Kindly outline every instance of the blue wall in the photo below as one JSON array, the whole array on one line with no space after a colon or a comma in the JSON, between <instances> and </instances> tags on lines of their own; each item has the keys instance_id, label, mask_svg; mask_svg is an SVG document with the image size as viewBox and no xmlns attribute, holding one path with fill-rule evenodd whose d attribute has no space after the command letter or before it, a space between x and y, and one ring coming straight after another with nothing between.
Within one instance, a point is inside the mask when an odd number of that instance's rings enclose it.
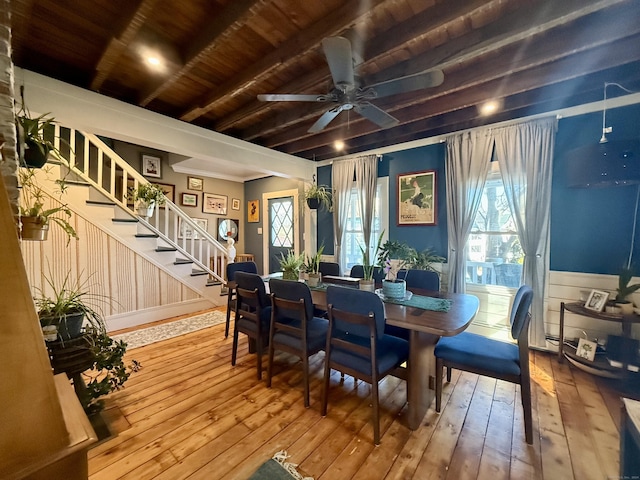
<instances>
[{"instance_id":1,"label":"blue wall","mask_svg":"<svg viewBox=\"0 0 640 480\"><path fill-rule=\"evenodd\" d=\"M550 245L550 270L592 273L617 274L626 263L630 247L637 186L598 188L571 188L567 186L566 170L567 152L575 148L598 142L602 132L602 113L598 112L559 120L556 138L552 186ZM387 154L379 165L379 177L389 176L390 214L389 239L404 242L417 249L434 248L437 254L447 257L446 197L444 164L445 154L445 144L438 144ZM436 169L437 193L437 226L397 226L397 175L405 173ZM613 133L606 135L610 140L640 138L640 105L607 110L607 126L613 126ZM333 254L333 236L332 215L321 211L318 216L318 243L324 242L326 254ZM636 275L640 274L640 221L633 255ZM320 184L331 185L331 166L318 169L318 180Z\"/></svg>"}]
</instances>

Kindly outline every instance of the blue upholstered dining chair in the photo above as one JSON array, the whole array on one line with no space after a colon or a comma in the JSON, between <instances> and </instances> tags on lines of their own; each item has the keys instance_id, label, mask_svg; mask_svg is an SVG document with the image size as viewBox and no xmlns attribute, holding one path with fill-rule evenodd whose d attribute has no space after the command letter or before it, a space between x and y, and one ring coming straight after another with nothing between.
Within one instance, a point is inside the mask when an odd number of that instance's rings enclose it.
<instances>
[{"instance_id":1,"label":"blue upholstered dining chair","mask_svg":"<svg viewBox=\"0 0 640 480\"><path fill-rule=\"evenodd\" d=\"M227 264L226 269L226 278L228 282L235 280L235 273L239 271L244 272L257 274L257 265L252 261L245 262L236 262ZM227 338L229 334L231 311L235 311L235 288L228 288L227 309L225 331L225 338Z\"/></svg>"},{"instance_id":2,"label":"blue upholstered dining chair","mask_svg":"<svg viewBox=\"0 0 640 480\"><path fill-rule=\"evenodd\" d=\"M412 269L408 270L404 269L405 270L399 270L397 276L398 279L404 279L408 288L416 288L433 291L440 291L440 278L438 273L432 271Z\"/></svg>"},{"instance_id":3,"label":"blue upholstered dining chair","mask_svg":"<svg viewBox=\"0 0 640 480\"><path fill-rule=\"evenodd\" d=\"M271 295L271 315L267 376L266 387L271 387L273 368L274 351L278 350L287 352L300 358L302 362L304 389L304 406L309 408L309 357L325 348L328 326L328 321L323 318L314 317L314 306L309 287L304 283L295 281L276 279L270 279L269 283Z\"/></svg>"},{"instance_id":4,"label":"blue upholstered dining chair","mask_svg":"<svg viewBox=\"0 0 640 480\"><path fill-rule=\"evenodd\" d=\"M516 344L494 340L475 334L464 332L452 337L442 337L435 346L436 368L436 411L441 412L442 379L443 367L447 367L447 381L451 381L451 369L454 368L518 384L521 388L521 397L524 413L526 443L533 444L530 377L529 370L528 335L530 318L529 310L533 297L533 291L529 286L523 285L518 289L513 302L510 315L511 335L516 340Z\"/></svg>"},{"instance_id":5,"label":"blue upholstered dining chair","mask_svg":"<svg viewBox=\"0 0 640 480\"><path fill-rule=\"evenodd\" d=\"M392 373L406 380L406 371L402 372L400 366L408 360L409 345L406 340L384 334L385 315L383 302L375 293L371 292L336 286L328 286L326 296L329 315L329 329L327 337L322 405L322 416L326 415L328 398L330 371L334 369L370 383L372 387L374 444L380 444L378 382L387 375Z\"/></svg>"},{"instance_id":6,"label":"blue upholstered dining chair","mask_svg":"<svg viewBox=\"0 0 640 480\"><path fill-rule=\"evenodd\" d=\"M266 292L264 281L259 275L245 272L235 272L236 290L236 300L234 329L232 353L232 365L236 364L238 340L239 332L247 335L249 339L255 341L257 358L257 373L258 379L262 379L262 357L263 349L267 346L271 311L270 299Z\"/></svg>"},{"instance_id":7,"label":"blue upholstered dining chair","mask_svg":"<svg viewBox=\"0 0 640 480\"><path fill-rule=\"evenodd\" d=\"M355 265L351 267L350 276L353 278L364 278L364 265ZM385 273L382 267L374 267L373 280L377 283L381 283L385 277Z\"/></svg>"},{"instance_id":8,"label":"blue upholstered dining chair","mask_svg":"<svg viewBox=\"0 0 640 480\"><path fill-rule=\"evenodd\" d=\"M322 276L330 275L331 276L341 276L341 271L339 263L331 262L319 262L319 271Z\"/></svg>"}]
</instances>

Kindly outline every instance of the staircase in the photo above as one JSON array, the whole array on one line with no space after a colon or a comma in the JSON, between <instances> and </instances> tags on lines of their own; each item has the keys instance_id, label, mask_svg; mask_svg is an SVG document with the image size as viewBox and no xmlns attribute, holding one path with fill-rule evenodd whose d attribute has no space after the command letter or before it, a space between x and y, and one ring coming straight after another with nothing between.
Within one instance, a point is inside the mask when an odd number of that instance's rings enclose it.
<instances>
[{"instance_id":1,"label":"staircase","mask_svg":"<svg viewBox=\"0 0 640 480\"><path fill-rule=\"evenodd\" d=\"M227 249L167 198L165 206L157 209L150 219L136 215L134 205L127 201L127 190L149 182L95 135L56 125L52 139L66 161L55 167L60 169L60 174L68 188L64 198L70 208L154 264L216 305L223 303L220 292L227 261ZM180 226L183 233L188 231L191 235L181 235Z\"/></svg>"}]
</instances>

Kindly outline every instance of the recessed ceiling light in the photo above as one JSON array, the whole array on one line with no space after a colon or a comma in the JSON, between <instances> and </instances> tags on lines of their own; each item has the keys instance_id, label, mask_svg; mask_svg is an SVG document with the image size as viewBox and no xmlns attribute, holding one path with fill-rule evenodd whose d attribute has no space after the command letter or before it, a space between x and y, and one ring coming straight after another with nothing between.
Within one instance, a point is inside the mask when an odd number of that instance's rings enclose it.
<instances>
[{"instance_id":1,"label":"recessed ceiling light","mask_svg":"<svg viewBox=\"0 0 640 480\"><path fill-rule=\"evenodd\" d=\"M334 146L335 150L340 151L344 149L344 142L340 140L336 140L334 143Z\"/></svg>"},{"instance_id":2,"label":"recessed ceiling light","mask_svg":"<svg viewBox=\"0 0 640 480\"><path fill-rule=\"evenodd\" d=\"M146 58L147 63L148 63L153 66L159 66L161 63L160 59L158 57L154 56L150 56Z\"/></svg>"},{"instance_id":3,"label":"recessed ceiling light","mask_svg":"<svg viewBox=\"0 0 640 480\"><path fill-rule=\"evenodd\" d=\"M487 116L492 114L496 112L499 108L499 102L494 100L491 100L486 102L479 107L480 114L484 116Z\"/></svg>"}]
</instances>

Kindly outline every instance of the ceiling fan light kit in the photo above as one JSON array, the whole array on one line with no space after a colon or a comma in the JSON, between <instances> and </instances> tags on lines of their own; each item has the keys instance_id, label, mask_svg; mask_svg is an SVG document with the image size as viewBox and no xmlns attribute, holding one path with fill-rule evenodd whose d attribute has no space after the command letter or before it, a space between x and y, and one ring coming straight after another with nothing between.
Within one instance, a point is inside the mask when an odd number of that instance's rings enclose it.
<instances>
[{"instance_id":1,"label":"ceiling fan light kit","mask_svg":"<svg viewBox=\"0 0 640 480\"><path fill-rule=\"evenodd\" d=\"M337 104L329 108L309 129L308 133L316 133L321 131L343 111L353 110L377 125L382 129L390 128L399 124L399 120L370 102L375 99L437 86L443 83L444 79L443 71L437 70L431 70L378 83L373 85L363 86L354 70L354 58L350 41L343 37L327 37L322 42L322 46L331 74L334 87L326 94L260 94L257 98L262 101L290 101L333 103Z\"/></svg>"}]
</instances>

